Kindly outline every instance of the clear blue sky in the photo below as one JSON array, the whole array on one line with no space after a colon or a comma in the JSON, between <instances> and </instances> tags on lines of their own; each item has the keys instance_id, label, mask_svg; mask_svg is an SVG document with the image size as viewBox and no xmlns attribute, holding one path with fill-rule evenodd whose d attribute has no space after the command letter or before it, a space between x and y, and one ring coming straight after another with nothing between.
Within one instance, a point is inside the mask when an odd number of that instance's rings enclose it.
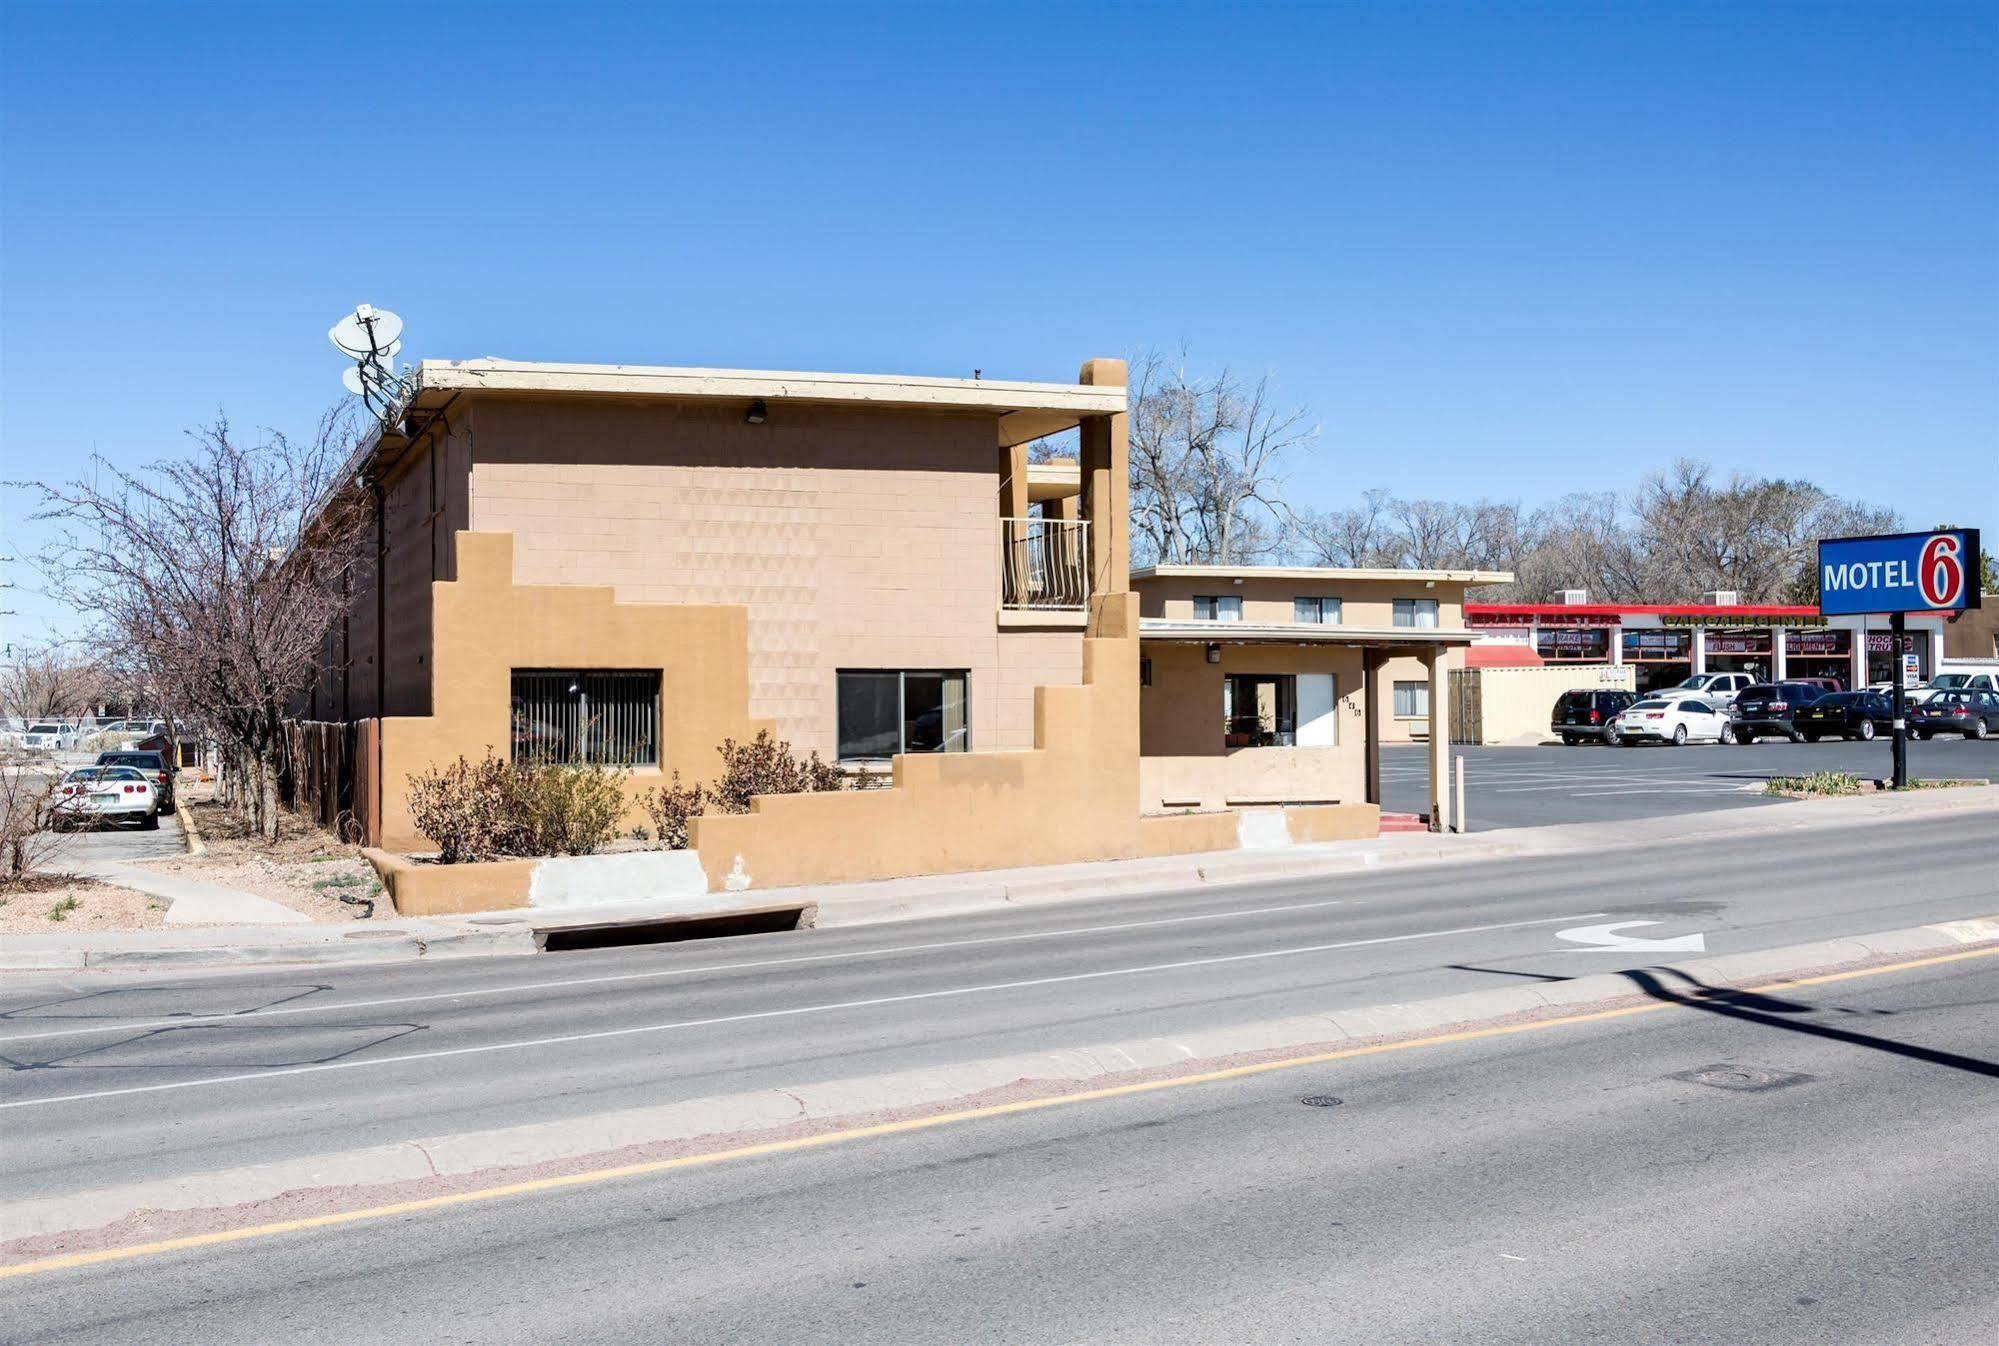
<instances>
[{"instance_id":1,"label":"clear blue sky","mask_svg":"<svg viewBox=\"0 0 1999 1346\"><path fill-rule=\"evenodd\" d=\"M405 315L409 354L1069 378L1083 357L1187 342L1198 362L1273 373L1324 425L1322 448L1293 472L1294 497L1330 507L1365 489L1539 502L1575 488L1629 487L1647 468L1684 453L1748 471L1805 475L1910 517L1999 526L1999 6L1989 3L1204 6L805 6L8 3L0 75L4 113L4 476L72 469L90 448L139 463L221 408L239 422L303 430L340 389L325 327L362 299ZM31 545L9 494L11 548Z\"/></svg>"}]
</instances>

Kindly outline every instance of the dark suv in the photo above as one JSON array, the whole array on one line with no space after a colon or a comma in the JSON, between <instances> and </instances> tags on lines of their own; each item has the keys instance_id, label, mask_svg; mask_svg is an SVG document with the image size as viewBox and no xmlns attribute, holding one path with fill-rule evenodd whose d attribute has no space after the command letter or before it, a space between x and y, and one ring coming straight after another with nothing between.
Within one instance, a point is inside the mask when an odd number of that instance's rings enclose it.
<instances>
[{"instance_id":1,"label":"dark suv","mask_svg":"<svg viewBox=\"0 0 1999 1346\"><path fill-rule=\"evenodd\" d=\"M1589 739L1596 739L1613 746L1620 744L1621 736L1612 722L1618 714L1639 699L1631 690L1613 689L1576 689L1565 692L1558 698L1551 715L1551 732L1559 736L1565 744L1572 746Z\"/></svg>"},{"instance_id":2,"label":"dark suv","mask_svg":"<svg viewBox=\"0 0 1999 1346\"><path fill-rule=\"evenodd\" d=\"M1796 724L1796 713L1826 695L1820 687L1805 682L1785 681L1780 683L1757 684L1739 693L1730 710L1729 738L1738 743L1752 743L1760 737L1781 735L1795 742L1803 742L1803 737Z\"/></svg>"},{"instance_id":3,"label":"dark suv","mask_svg":"<svg viewBox=\"0 0 1999 1346\"><path fill-rule=\"evenodd\" d=\"M95 765L132 767L141 770L155 785L154 795L158 812L167 813L175 810L175 772L168 764L165 753L159 751L127 749L101 752Z\"/></svg>"}]
</instances>

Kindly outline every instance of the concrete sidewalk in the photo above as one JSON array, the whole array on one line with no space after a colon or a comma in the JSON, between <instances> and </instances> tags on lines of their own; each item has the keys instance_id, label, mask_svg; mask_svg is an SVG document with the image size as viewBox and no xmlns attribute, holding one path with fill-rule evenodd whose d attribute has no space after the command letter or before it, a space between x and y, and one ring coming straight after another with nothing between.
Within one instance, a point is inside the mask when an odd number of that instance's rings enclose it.
<instances>
[{"instance_id":1,"label":"concrete sidewalk","mask_svg":"<svg viewBox=\"0 0 1999 1346\"><path fill-rule=\"evenodd\" d=\"M1510 829L1471 834L1392 833L1376 839L1143 859L1046 866L848 884L759 889L739 894L745 910L806 909L806 925L839 926L951 916L1026 906L1360 873L1411 865L1441 865L1685 845L1715 838L1845 826L1961 813L1981 826L1999 826L1999 785L1792 802L1780 808L1688 814L1653 819ZM0 942L0 970L236 966L393 961L428 957L531 954L550 928L648 924L676 917L670 904L641 903L430 918L395 918L338 924L220 925L198 929L17 935Z\"/></svg>"},{"instance_id":2,"label":"concrete sidewalk","mask_svg":"<svg viewBox=\"0 0 1999 1346\"><path fill-rule=\"evenodd\" d=\"M150 870L138 862L103 862L78 866L77 873L115 885L169 899L170 905L164 919L168 926L203 925L235 925L252 926L313 924L310 917L278 902L226 886Z\"/></svg>"}]
</instances>

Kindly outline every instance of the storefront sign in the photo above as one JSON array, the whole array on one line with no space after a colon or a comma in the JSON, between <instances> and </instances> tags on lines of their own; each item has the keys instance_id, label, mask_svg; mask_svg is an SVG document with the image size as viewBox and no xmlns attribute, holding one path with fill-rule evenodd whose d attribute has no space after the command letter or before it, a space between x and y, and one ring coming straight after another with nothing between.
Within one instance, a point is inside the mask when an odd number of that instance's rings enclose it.
<instances>
[{"instance_id":1,"label":"storefront sign","mask_svg":"<svg viewBox=\"0 0 1999 1346\"><path fill-rule=\"evenodd\" d=\"M1536 620L1533 612L1480 612L1467 610L1464 615L1465 625L1470 628L1523 627L1532 626Z\"/></svg>"},{"instance_id":2,"label":"storefront sign","mask_svg":"<svg viewBox=\"0 0 1999 1346\"><path fill-rule=\"evenodd\" d=\"M1623 656L1628 660L1653 661L1680 661L1690 658L1692 633L1685 630L1626 630L1622 635Z\"/></svg>"},{"instance_id":3,"label":"storefront sign","mask_svg":"<svg viewBox=\"0 0 1999 1346\"><path fill-rule=\"evenodd\" d=\"M1536 649L1545 658L1568 660L1605 659L1608 653L1608 632L1604 630L1544 629L1537 632Z\"/></svg>"},{"instance_id":4,"label":"storefront sign","mask_svg":"<svg viewBox=\"0 0 1999 1346\"><path fill-rule=\"evenodd\" d=\"M1981 605L1977 575L1981 545L1977 529L1957 530L1826 540L1819 543L1820 613L1827 615L1963 610Z\"/></svg>"},{"instance_id":5,"label":"storefront sign","mask_svg":"<svg viewBox=\"0 0 1999 1346\"><path fill-rule=\"evenodd\" d=\"M1786 633L1785 647L1787 654L1799 656L1851 656L1851 633L1843 630L1823 630L1819 631L1794 631Z\"/></svg>"},{"instance_id":6,"label":"storefront sign","mask_svg":"<svg viewBox=\"0 0 1999 1346\"><path fill-rule=\"evenodd\" d=\"M1866 638L1866 649L1869 654L1888 654L1894 652L1895 637L1890 633L1869 633ZM1913 634L1906 634L1901 637L1901 644L1904 652L1915 651L1918 637Z\"/></svg>"},{"instance_id":7,"label":"storefront sign","mask_svg":"<svg viewBox=\"0 0 1999 1346\"><path fill-rule=\"evenodd\" d=\"M1741 632L1711 632L1706 636L1705 646L1708 654L1718 654L1770 655L1772 649L1771 633L1766 630Z\"/></svg>"}]
</instances>

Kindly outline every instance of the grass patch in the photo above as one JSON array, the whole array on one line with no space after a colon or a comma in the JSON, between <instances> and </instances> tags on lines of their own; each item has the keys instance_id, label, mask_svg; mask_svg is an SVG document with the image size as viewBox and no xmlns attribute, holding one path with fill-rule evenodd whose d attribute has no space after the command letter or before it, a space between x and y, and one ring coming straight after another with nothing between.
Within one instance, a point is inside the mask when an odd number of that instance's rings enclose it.
<instances>
[{"instance_id":1,"label":"grass patch","mask_svg":"<svg viewBox=\"0 0 1999 1346\"><path fill-rule=\"evenodd\" d=\"M1779 776L1770 778L1765 785L1765 792L1795 797L1816 796L1851 796L1863 793L1863 783L1857 775L1842 771L1822 771L1803 776Z\"/></svg>"},{"instance_id":2,"label":"grass patch","mask_svg":"<svg viewBox=\"0 0 1999 1346\"><path fill-rule=\"evenodd\" d=\"M362 887L374 888L375 882L372 877L366 877L356 874L343 874L313 881L311 887L316 890L339 889Z\"/></svg>"},{"instance_id":3,"label":"grass patch","mask_svg":"<svg viewBox=\"0 0 1999 1346\"><path fill-rule=\"evenodd\" d=\"M58 922L66 920L68 915L79 908L81 904L75 896L65 896L53 905L47 914L49 920Z\"/></svg>"}]
</instances>

